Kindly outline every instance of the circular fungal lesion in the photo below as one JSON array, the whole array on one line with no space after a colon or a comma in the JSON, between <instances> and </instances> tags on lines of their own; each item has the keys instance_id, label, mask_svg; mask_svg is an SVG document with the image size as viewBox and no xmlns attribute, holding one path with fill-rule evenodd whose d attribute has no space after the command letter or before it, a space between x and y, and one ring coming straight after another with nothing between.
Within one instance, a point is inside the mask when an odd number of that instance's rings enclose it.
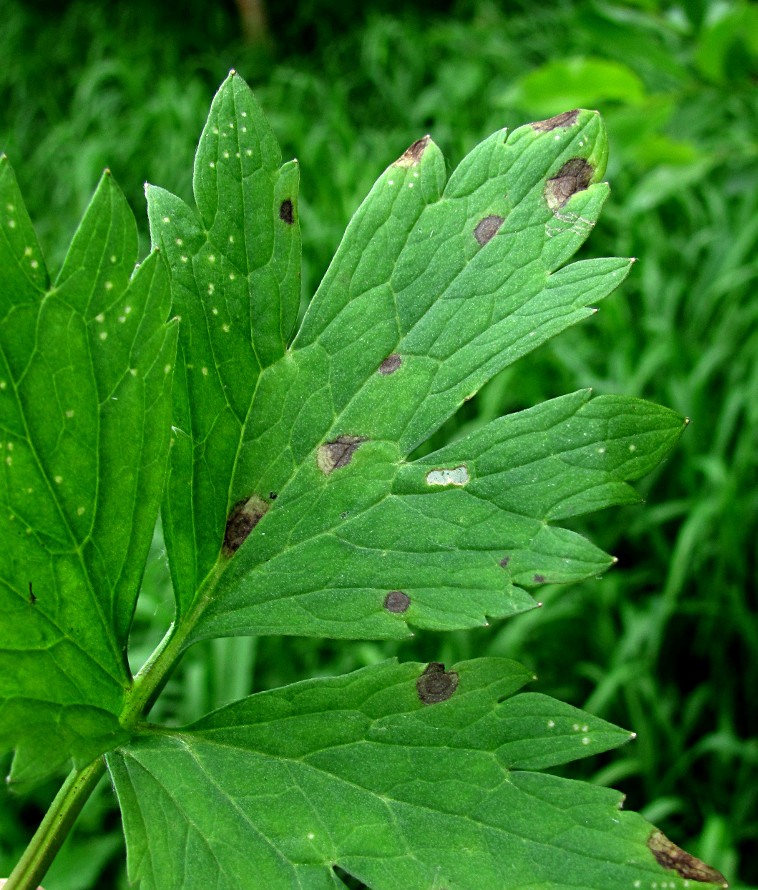
<instances>
[{"instance_id":1,"label":"circular fungal lesion","mask_svg":"<svg viewBox=\"0 0 758 890\"><path fill-rule=\"evenodd\" d=\"M442 702L452 697L457 688L459 680L458 674L453 671L446 672L442 663L431 662L416 682L418 697L423 704L433 704Z\"/></svg>"},{"instance_id":2,"label":"circular fungal lesion","mask_svg":"<svg viewBox=\"0 0 758 890\"><path fill-rule=\"evenodd\" d=\"M493 214L484 218L479 222L474 230L474 236L478 243L483 246L489 242L497 233L504 222L504 217Z\"/></svg>"},{"instance_id":3,"label":"circular fungal lesion","mask_svg":"<svg viewBox=\"0 0 758 890\"><path fill-rule=\"evenodd\" d=\"M394 590L387 593L383 605L386 610L392 613L402 614L409 608L410 602L410 597L402 591Z\"/></svg>"},{"instance_id":4,"label":"circular fungal lesion","mask_svg":"<svg viewBox=\"0 0 758 890\"><path fill-rule=\"evenodd\" d=\"M381 363L378 369L378 373L385 376L392 374L400 368L402 364L402 359L400 355L396 353L392 353Z\"/></svg>"}]
</instances>

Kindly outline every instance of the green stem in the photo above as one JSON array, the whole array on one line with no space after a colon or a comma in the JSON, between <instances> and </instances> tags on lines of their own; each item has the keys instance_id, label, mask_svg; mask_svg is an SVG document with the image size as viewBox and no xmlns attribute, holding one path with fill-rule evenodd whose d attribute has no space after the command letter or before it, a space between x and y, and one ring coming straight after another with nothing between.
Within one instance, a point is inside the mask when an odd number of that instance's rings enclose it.
<instances>
[{"instance_id":1,"label":"green stem","mask_svg":"<svg viewBox=\"0 0 758 890\"><path fill-rule=\"evenodd\" d=\"M99 758L80 770L72 770L59 791L27 848L4 886L4 890L36 890L87 799L91 794L105 770L104 757Z\"/></svg>"}]
</instances>

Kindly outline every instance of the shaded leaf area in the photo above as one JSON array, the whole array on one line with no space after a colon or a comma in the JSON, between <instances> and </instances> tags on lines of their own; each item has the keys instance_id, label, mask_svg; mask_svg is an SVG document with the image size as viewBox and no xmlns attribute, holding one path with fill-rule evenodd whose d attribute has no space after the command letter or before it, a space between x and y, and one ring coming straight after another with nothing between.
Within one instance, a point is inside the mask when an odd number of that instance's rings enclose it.
<instances>
[{"instance_id":1,"label":"shaded leaf area","mask_svg":"<svg viewBox=\"0 0 758 890\"><path fill-rule=\"evenodd\" d=\"M426 665L383 663L342 677L312 680L253 696L219 710L186 729L147 731L107 757L124 818L131 881L141 880L142 890L207 887L318 890L340 887L335 865L374 890L404 890L580 887L595 890L659 886L683 888L689 885L671 868L662 867L648 845L655 829L637 814L620 811L622 796L612 790L536 772L623 744L629 733L544 695L517 692L532 678L521 665L501 659L481 659L454 665L446 675L458 678L453 695L432 705L421 701L419 685L428 672Z\"/></svg>"},{"instance_id":2,"label":"shaded leaf area","mask_svg":"<svg viewBox=\"0 0 758 890\"><path fill-rule=\"evenodd\" d=\"M638 403L606 402L604 420L568 401L522 417L522 423L537 422L532 458L495 446L507 423L460 447L459 465L406 464L405 457L499 370L583 317L623 280L631 264L627 259L594 259L563 266L588 236L607 196L605 130L597 112L575 111L544 122L493 134L466 157L447 183L443 156L428 136L418 141L383 173L353 219L292 346L284 352L291 302L277 306L273 279L289 282L295 259L294 198L270 132L243 81L232 73L215 100L196 158L195 187L201 212L206 193L214 199L202 222L164 193L149 190L153 239L164 246L171 265L185 370L177 388L172 473L164 509L169 553L180 609L187 609L195 586L202 591L192 638L227 634L288 633L343 637L407 636L407 622L434 628L468 627L529 608L535 603L518 585L574 580L602 571L611 559L577 536L548 525L562 515L552 494L570 500L574 512L631 500L623 481L647 472L674 442L682 419ZM611 450L623 426L623 446L637 449L637 462L545 463L551 454L589 446ZM268 258L265 277L210 274L228 266L225 252L244 243ZM413 604L401 617L382 606L389 589L405 592ZM478 478L474 451L494 447ZM518 475L518 498L494 486ZM257 328L273 334L261 359ZM633 417L642 423L639 439L623 422ZM252 268L249 256L238 259L236 268ZM241 316L227 314L232 304L241 307ZM256 136L243 132L253 118Z\"/></svg>"},{"instance_id":3,"label":"shaded leaf area","mask_svg":"<svg viewBox=\"0 0 758 890\"><path fill-rule=\"evenodd\" d=\"M525 587L574 581L604 571L613 560L582 536L551 523L609 505L639 502L639 495L625 482L647 474L676 443L685 423L677 413L634 398L605 395L591 400L587 389L498 420L429 456L406 464L386 443L360 445L349 465L326 478L313 465L305 481L277 498L252 535L225 572L223 593L207 607L196 628L197 635L219 635L252 627L270 632L357 637L400 637L410 635L410 626L445 629L486 623L486 616L502 617L535 606ZM386 600L391 592L405 596L402 611ZM260 565L248 575L250 561Z\"/></svg>"},{"instance_id":4,"label":"shaded leaf area","mask_svg":"<svg viewBox=\"0 0 758 890\"><path fill-rule=\"evenodd\" d=\"M118 719L131 680L125 655L127 637L159 505L169 444L171 375L177 332L165 324L169 306L168 276L156 253L147 258L135 273L137 234L134 219L121 192L106 171L75 235L60 274L52 284L10 165L3 157L0 168L0 540L0 750L16 749L11 778L30 781L58 768L71 758L80 766L124 739Z\"/></svg>"},{"instance_id":5,"label":"shaded leaf area","mask_svg":"<svg viewBox=\"0 0 758 890\"><path fill-rule=\"evenodd\" d=\"M167 259L171 270L172 312L180 318L179 365L174 392L174 438L162 518L178 611L183 612L218 555L229 511L229 484L260 371L282 357L295 323L300 297L300 239L296 208L299 170L295 161L282 165L279 145L247 85L232 73L214 99L196 156L193 184L197 210L163 189L148 185L146 190L152 239Z\"/></svg>"}]
</instances>

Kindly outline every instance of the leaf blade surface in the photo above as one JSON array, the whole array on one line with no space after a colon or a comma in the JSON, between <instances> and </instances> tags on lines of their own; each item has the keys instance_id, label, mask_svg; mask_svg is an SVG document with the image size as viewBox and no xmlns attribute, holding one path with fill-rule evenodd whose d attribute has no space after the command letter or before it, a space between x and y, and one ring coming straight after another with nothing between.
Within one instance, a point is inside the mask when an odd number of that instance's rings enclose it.
<instances>
[{"instance_id":1,"label":"leaf blade surface","mask_svg":"<svg viewBox=\"0 0 758 890\"><path fill-rule=\"evenodd\" d=\"M105 174L73 240L61 272L52 288L10 165L0 160L0 190L11 235L0 244L4 284L0 301L0 439L4 443L0 493L3 548L0 557L0 699L0 749L15 749L12 779L34 780L72 759L79 767L125 738L118 719L131 679L125 657L126 641L159 504L168 449L170 390L176 331L164 325L169 303L167 275L157 255L150 256L134 273L138 238L131 210L109 174Z\"/></svg>"},{"instance_id":2,"label":"leaf blade surface","mask_svg":"<svg viewBox=\"0 0 758 890\"><path fill-rule=\"evenodd\" d=\"M107 757L125 817L131 880L141 879L142 890L202 887L324 888L338 885L332 868L337 865L375 890L445 887L451 890L576 886L604 890L667 878L675 888L688 886L676 873L662 868L647 845L653 829L641 816L620 811L621 796L612 790L533 771L623 744L630 734L546 696L517 692L531 678L525 668L499 658L457 664L442 676L457 678L452 694L432 705L421 702L419 689L430 669L422 665L382 663L345 676L308 681L253 696L214 713L183 731L149 732Z\"/></svg>"}]
</instances>

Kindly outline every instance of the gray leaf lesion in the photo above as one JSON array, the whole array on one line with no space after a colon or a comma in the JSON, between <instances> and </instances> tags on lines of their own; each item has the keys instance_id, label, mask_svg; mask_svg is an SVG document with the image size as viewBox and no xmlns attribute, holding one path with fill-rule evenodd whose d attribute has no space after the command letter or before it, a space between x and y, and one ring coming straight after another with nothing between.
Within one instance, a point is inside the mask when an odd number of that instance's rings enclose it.
<instances>
[{"instance_id":1,"label":"gray leaf lesion","mask_svg":"<svg viewBox=\"0 0 758 890\"><path fill-rule=\"evenodd\" d=\"M453 671L446 672L443 663L431 662L416 682L418 697L423 704L434 704L450 699L458 687L459 679L459 674Z\"/></svg>"},{"instance_id":2,"label":"gray leaf lesion","mask_svg":"<svg viewBox=\"0 0 758 890\"><path fill-rule=\"evenodd\" d=\"M497 233L504 222L504 218L498 215L492 214L484 218L479 222L474 230L474 236L479 244L483 246L489 242Z\"/></svg>"},{"instance_id":3,"label":"gray leaf lesion","mask_svg":"<svg viewBox=\"0 0 758 890\"><path fill-rule=\"evenodd\" d=\"M222 549L225 556L232 557L236 552L268 510L270 504L254 493L250 498L237 502L230 513L227 521Z\"/></svg>"},{"instance_id":4,"label":"gray leaf lesion","mask_svg":"<svg viewBox=\"0 0 758 890\"><path fill-rule=\"evenodd\" d=\"M555 211L565 206L573 194L588 189L595 169L584 158L574 157L565 162L556 175L547 180L544 193L547 203L551 210Z\"/></svg>"},{"instance_id":5,"label":"gray leaf lesion","mask_svg":"<svg viewBox=\"0 0 758 890\"><path fill-rule=\"evenodd\" d=\"M317 454L317 463L320 471L325 475L330 475L336 470L349 465L355 452L367 439L364 437L352 435L341 435L334 440L323 444L319 447Z\"/></svg>"}]
</instances>

